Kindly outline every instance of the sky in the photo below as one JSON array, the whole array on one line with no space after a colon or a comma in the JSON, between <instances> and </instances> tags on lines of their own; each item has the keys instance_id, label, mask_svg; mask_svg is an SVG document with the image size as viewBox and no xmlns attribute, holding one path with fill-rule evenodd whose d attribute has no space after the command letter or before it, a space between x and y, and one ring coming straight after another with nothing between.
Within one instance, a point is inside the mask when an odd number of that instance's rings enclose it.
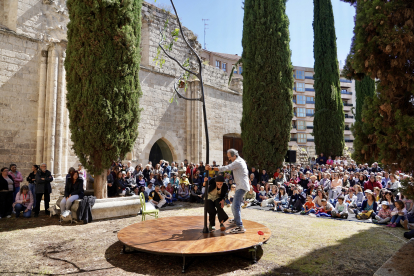
<instances>
[{"instance_id":1,"label":"sky","mask_svg":"<svg viewBox=\"0 0 414 276\"><path fill-rule=\"evenodd\" d=\"M204 24L202 19L209 19L206 34L206 46L209 51L241 55L242 51L241 39L242 41L243 19L244 11L242 7L243 0L174 0L174 4L176 8L183 25L191 30L198 35L198 40L204 48ZM286 10L290 23L290 45L292 52L292 64L295 66L314 67L313 48L313 30L312 26L313 18L313 0L288 0ZM337 40L338 61L344 62L349 51L353 33L355 9L348 4L344 3L339 0L332 0ZM145 0L150 3L164 8L170 6L170 0Z\"/></svg>"}]
</instances>

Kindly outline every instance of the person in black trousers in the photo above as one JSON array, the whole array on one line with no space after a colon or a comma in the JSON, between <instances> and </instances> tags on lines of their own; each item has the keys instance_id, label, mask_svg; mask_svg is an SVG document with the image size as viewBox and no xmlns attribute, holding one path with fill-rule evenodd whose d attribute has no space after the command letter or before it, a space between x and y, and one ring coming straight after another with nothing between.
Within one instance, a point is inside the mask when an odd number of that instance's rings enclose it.
<instances>
[{"instance_id":1,"label":"person in black trousers","mask_svg":"<svg viewBox=\"0 0 414 276\"><path fill-rule=\"evenodd\" d=\"M209 215L209 231L215 230L215 219L217 213L220 224L221 231L225 231L224 222L227 221L228 217L223 208L225 203L225 197L228 192L228 188L227 185L222 185L225 181L223 175L218 175L217 177L210 179L209 184L208 196L207 207L207 211ZM208 182L208 177L204 177L204 182Z\"/></svg>"},{"instance_id":2,"label":"person in black trousers","mask_svg":"<svg viewBox=\"0 0 414 276\"><path fill-rule=\"evenodd\" d=\"M46 215L50 215L50 211L48 211L49 207L50 198L50 194L52 191L50 182L54 181L50 171L48 171L45 163L40 164L40 170L37 172L35 180L36 185L35 189L36 193L36 203L34 211L34 217L38 217L40 210L40 204L43 196L44 198L45 211Z\"/></svg>"}]
</instances>

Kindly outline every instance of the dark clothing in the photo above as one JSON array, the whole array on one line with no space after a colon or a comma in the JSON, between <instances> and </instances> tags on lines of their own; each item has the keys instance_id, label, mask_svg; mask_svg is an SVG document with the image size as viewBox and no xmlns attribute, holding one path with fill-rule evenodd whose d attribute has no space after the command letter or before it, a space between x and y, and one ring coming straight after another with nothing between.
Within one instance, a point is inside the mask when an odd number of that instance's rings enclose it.
<instances>
[{"instance_id":1,"label":"dark clothing","mask_svg":"<svg viewBox=\"0 0 414 276\"><path fill-rule=\"evenodd\" d=\"M33 184L35 183L35 178L36 176L34 172L31 172L27 178L26 179L28 183Z\"/></svg>"},{"instance_id":2,"label":"dark clothing","mask_svg":"<svg viewBox=\"0 0 414 276\"><path fill-rule=\"evenodd\" d=\"M256 178L254 178L252 182L251 180L251 185L254 187L256 187L257 183L258 183Z\"/></svg>"},{"instance_id":3,"label":"dark clothing","mask_svg":"<svg viewBox=\"0 0 414 276\"><path fill-rule=\"evenodd\" d=\"M207 211L209 215L209 221L211 226L215 226L215 219L217 213L218 217L219 222L223 222L227 221L228 217L222 207L221 209L221 205L220 203L221 199L217 199L213 202L212 200L208 200L207 203Z\"/></svg>"},{"instance_id":4,"label":"dark clothing","mask_svg":"<svg viewBox=\"0 0 414 276\"><path fill-rule=\"evenodd\" d=\"M289 207L295 210L299 211L302 209L302 205L305 203L306 199L306 195L302 193L301 194L297 193L299 194L292 195L290 200L289 203Z\"/></svg>"},{"instance_id":5,"label":"dark clothing","mask_svg":"<svg viewBox=\"0 0 414 276\"><path fill-rule=\"evenodd\" d=\"M109 183L113 184L114 183L114 179L112 174L110 173L111 174L107 175L107 183Z\"/></svg>"},{"instance_id":6,"label":"dark clothing","mask_svg":"<svg viewBox=\"0 0 414 276\"><path fill-rule=\"evenodd\" d=\"M356 183L355 179L349 179L350 187L353 187Z\"/></svg>"},{"instance_id":7,"label":"dark clothing","mask_svg":"<svg viewBox=\"0 0 414 276\"><path fill-rule=\"evenodd\" d=\"M115 178L114 184L116 185L112 185L117 187L117 193L121 192L122 190L126 189L127 185L126 187L126 182L121 178L117 178L116 180Z\"/></svg>"},{"instance_id":8,"label":"dark clothing","mask_svg":"<svg viewBox=\"0 0 414 276\"><path fill-rule=\"evenodd\" d=\"M162 200L161 193L162 192L157 192L154 190L152 191L151 191L148 197L149 197L149 200L153 200L157 202L160 202Z\"/></svg>"},{"instance_id":9,"label":"dark clothing","mask_svg":"<svg viewBox=\"0 0 414 276\"><path fill-rule=\"evenodd\" d=\"M33 210L35 214L39 214L40 210L40 204L43 196L44 198L45 213L47 214L49 213L48 208L49 210L50 194L51 193L37 193L36 191L36 204L34 210Z\"/></svg>"},{"instance_id":10,"label":"dark clothing","mask_svg":"<svg viewBox=\"0 0 414 276\"><path fill-rule=\"evenodd\" d=\"M203 194L202 193L201 190L197 189L197 191L192 190L191 193L190 198L190 202L202 203L203 202L203 198L198 196Z\"/></svg>"},{"instance_id":11,"label":"dark clothing","mask_svg":"<svg viewBox=\"0 0 414 276\"><path fill-rule=\"evenodd\" d=\"M50 194L52 191L50 182L51 183L53 180L53 178L50 171L46 170L44 173L42 170L38 170L37 174L36 175L36 189L35 187L36 194L39 193L41 194L46 193Z\"/></svg>"},{"instance_id":12,"label":"dark clothing","mask_svg":"<svg viewBox=\"0 0 414 276\"><path fill-rule=\"evenodd\" d=\"M325 165L327 160L325 156L321 156L323 157L318 157L317 160L316 160L319 165Z\"/></svg>"},{"instance_id":13,"label":"dark clothing","mask_svg":"<svg viewBox=\"0 0 414 276\"><path fill-rule=\"evenodd\" d=\"M146 169L146 167L143 171L143 174L146 181L149 182L150 178L149 180L151 171L150 169Z\"/></svg>"},{"instance_id":14,"label":"dark clothing","mask_svg":"<svg viewBox=\"0 0 414 276\"><path fill-rule=\"evenodd\" d=\"M254 178L256 179L256 184L260 182L260 175L258 171L257 170L254 172L249 172L249 178L251 174L254 174Z\"/></svg>"},{"instance_id":15,"label":"dark clothing","mask_svg":"<svg viewBox=\"0 0 414 276\"><path fill-rule=\"evenodd\" d=\"M262 174L261 176L261 180L260 181L261 185L264 183L262 183L264 180L265 184L269 182L268 181L269 177L268 178L267 172L266 174Z\"/></svg>"},{"instance_id":16,"label":"dark clothing","mask_svg":"<svg viewBox=\"0 0 414 276\"><path fill-rule=\"evenodd\" d=\"M64 195L65 197L69 197L69 195L78 195L80 200L81 199L82 199L84 195L83 182L83 180L79 178L77 179L76 179L75 183L72 183L72 179L70 178L66 180L65 190Z\"/></svg>"},{"instance_id":17,"label":"dark clothing","mask_svg":"<svg viewBox=\"0 0 414 276\"><path fill-rule=\"evenodd\" d=\"M205 170L205 167L206 166L202 165L198 167L199 172L200 170L200 175L204 175L203 174Z\"/></svg>"},{"instance_id":18,"label":"dark clothing","mask_svg":"<svg viewBox=\"0 0 414 276\"><path fill-rule=\"evenodd\" d=\"M83 198L79 205L78 212L78 219L83 221L85 224L90 222L93 220L92 216L92 212L91 210L95 203L96 197L92 196L87 196Z\"/></svg>"},{"instance_id":19,"label":"dark clothing","mask_svg":"<svg viewBox=\"0 0 414 276\"><path fill-rule=\"evenodd\" d=\"M13 191L8 191L8 184L6 180L0 175L0 217L4 218L5 217L12 214L12 210L13 208L12 206L14 199L13 193L15 189L14 181L13 184ZM8 177L13 180L9 175Z\"/></svg>"},{"instance_id":20,"label":"dark clothing","mask_svg":"<svg viewBox=\"0 0 414 276\"><path fill-rule=\"evenodd\" d=\"M221 196L217 199L220 201L223 200L228 192L228 187L224 182L221 189L221 193L218 195ZM212 192L215 188L216 190L216 183L215 179L217 178L213 178L209 180L209 188L208 192Z\"/></svg>"},{"instance_id":21,"label":"dark clothing","mask_svg":"<svg viewBox=\"0 0 414 276\"><path fill-rule=\"evenodd\" d=\"M303 187L304 190L308 189L308 185L309 181L308 179L300 179L299 183L298 184L302 187Z\"/></svg>"},{"instance_id":22,"label":"dark clothing","mask_svg":"<svg viewBox=\"0 0 414 276\"><path fill-rule=\"evenodd\" d=\"M1 175L0 176L0 191L5 190L9 191L8 184L8 183L6 179ZM7 175L9 179L11 179L13 183L13 191L15 190L15 186L13 178L9 175Z\"/></svg>"}]
</instances>

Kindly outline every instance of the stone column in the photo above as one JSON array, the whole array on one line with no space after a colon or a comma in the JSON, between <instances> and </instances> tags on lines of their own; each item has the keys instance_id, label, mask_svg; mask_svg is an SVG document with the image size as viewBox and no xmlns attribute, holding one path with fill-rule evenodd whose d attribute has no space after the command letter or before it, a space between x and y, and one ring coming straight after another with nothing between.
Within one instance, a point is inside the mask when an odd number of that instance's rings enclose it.
<instances>
[{"instance_id":1,"label":"stone column","mask_svg":"<svg viewBox=\"0 0 414 276\"><path fill-rule=\"evenodd\" d=\"M52 46L49 50L48 57L49 55L48 66L48 76L46 93L47 97L46 116L46 127L47 133L45 141L45 162L52 175L55 175L54 161L55 159L55 143L56 121L57 98L58 82L58 72L59 58L58 51L57 47Z\"/></svg>"},{"instance_id":2,"label":"stone column","mask_svg":"<svg viewBox=\"0 0 414 276\"><path fill-rule=\"evenodd\" d=\"M45 102L46 94L45 96L46 91L47 71L47 65L48 51L42 49L41 54L41 60L39 74L40 74L39 81L39 93L38 108L37 131L37 135L36 158L36 164L41 164L43 161L44 142L45 120Z\"/></svg>"},{"instance_id":3,"label":"stone column","mask_svg":"<svg viewBox=\"0 0 414 276\"><path fill-rule=\"evenodd\" d=\"M57 96L57 102L56 109L57 107L56 118L56 123L55 146L55 151L54 168L55 178L62 178L62 171L66 169L62 167L63 163L63 146L64 128L63 130L65 111L66 107L65 103L66 95L66 88L65 73L64 62L66 54L64 49L62 47L59 53L60 58L58 66L58 73Z\"/></svg>"}]
</instances>

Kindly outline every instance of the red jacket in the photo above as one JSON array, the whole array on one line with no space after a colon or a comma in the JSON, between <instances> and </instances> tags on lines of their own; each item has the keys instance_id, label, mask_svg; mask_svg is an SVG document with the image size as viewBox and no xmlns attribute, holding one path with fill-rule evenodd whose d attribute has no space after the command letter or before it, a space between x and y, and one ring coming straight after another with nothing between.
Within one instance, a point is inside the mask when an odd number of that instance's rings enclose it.
<instances>
[{"instance_id":1,"label":"red jacket","mask_svg":"<svg viewBox=\"0 0 414 276\"><path fill-rule=\"evenodd\" d=\"M381 183L377 182L378 181L372 182L369 180L364 183L364 188L363 186L364 191L368 189L372 191L372 192L374 191L374 187L378 187L378 188L382 189L382 187Z\"/></svg>"}]
</instances>

